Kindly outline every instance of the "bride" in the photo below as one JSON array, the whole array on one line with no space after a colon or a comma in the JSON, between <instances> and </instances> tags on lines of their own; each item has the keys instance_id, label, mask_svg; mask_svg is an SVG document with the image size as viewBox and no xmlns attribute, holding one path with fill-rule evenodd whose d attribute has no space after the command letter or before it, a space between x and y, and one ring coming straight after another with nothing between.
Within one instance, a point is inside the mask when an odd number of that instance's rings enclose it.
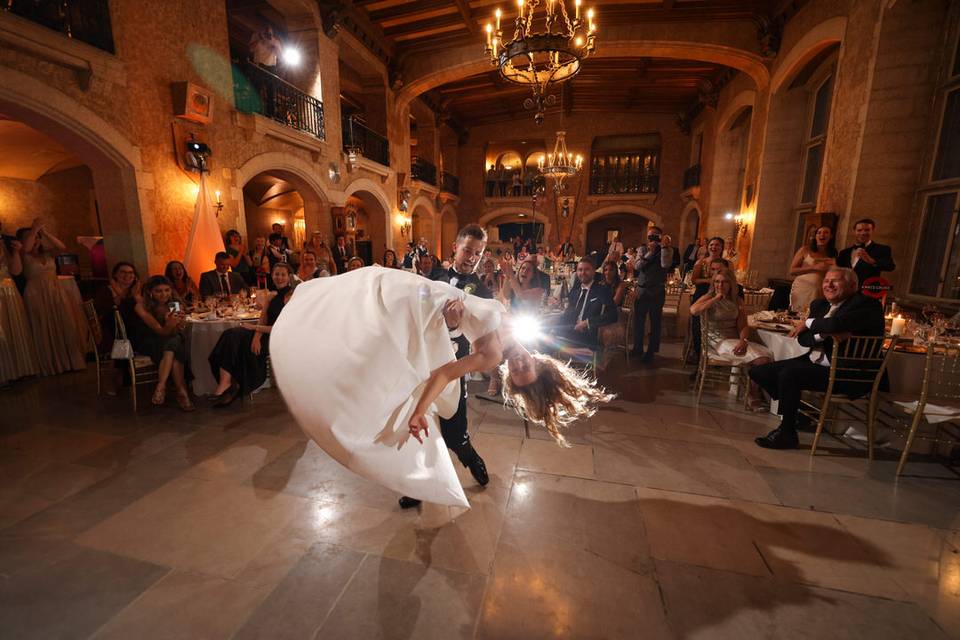
<instances>
[{"instance_id":1,"label":"bride","mask_svg":"<svg viewBox=\"0 0 960 640\"><path fill-rule=\"evenodd\" d=\"M445 505L469 506L444 443L438 435L438 416L452 416L459 401L459 379L468 373L488 371L504 361L497 371L503 380L504 396L524 418L545 427L559 444L566 445L561 429L579 418L594 414L596 404L612 398L593 382L551 356L528 352L515 338L502 303L469 295L447 283L432 281L404 271L373 266L331 278L313 280L300 285L275 324L271 338L271 360L275 379L289 408L303 430L334 459L360 475L407 496ZM443 313L463 314L459 327L472 345L471 354L457 361Z\"/></svg>"}]
</instances>

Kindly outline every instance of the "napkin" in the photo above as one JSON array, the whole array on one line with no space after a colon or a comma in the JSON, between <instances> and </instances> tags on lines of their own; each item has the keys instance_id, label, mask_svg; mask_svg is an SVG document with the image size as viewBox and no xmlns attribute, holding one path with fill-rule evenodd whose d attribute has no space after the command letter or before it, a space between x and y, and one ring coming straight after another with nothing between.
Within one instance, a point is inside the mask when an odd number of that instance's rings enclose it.
<instances>
[{"instance_id":1,"label":"napkin","mask_svg":"<svg viewBox=\"0 0 960 640\"><path fill-rule=\"evenodd\" d=\"M924 408L923 414L928 423L934 424L949 421L960 418L960 408L941 406L927 403ZM901 406L908 414L913 414L917 411L918 401L907 402L897 401L896 404Z\"/></svg>"}]
</instances>

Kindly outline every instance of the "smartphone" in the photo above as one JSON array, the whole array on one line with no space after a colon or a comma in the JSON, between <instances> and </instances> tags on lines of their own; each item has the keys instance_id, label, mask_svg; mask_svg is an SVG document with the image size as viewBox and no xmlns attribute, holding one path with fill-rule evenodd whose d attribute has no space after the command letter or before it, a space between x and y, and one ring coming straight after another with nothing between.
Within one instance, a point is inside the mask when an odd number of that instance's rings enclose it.
<instances>
[{"instance_id":1,"label":"smartphone","mask_svg":"<svg viewBox=\"0 0 960 640\"><path fill-rule=\"evenodd\" d=\"M168 308L171 313L181 313L181 305L180 301L173 300L168 302Z\"/></svg>"}]
</instances>

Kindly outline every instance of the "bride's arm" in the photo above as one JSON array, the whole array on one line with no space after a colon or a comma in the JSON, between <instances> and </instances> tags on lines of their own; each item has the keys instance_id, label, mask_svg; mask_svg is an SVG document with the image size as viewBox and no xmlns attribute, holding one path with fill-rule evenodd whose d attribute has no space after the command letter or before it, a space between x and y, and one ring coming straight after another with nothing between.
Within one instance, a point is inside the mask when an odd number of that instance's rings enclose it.
<instances>
[{"instance_id":1,"label":"bride's arm","mask_svg":"<svg viewBox=\"0 0 960 640\"><path fill-rule=\"evenodd\" d=\"M433 371L415 408L409 423L410 432L418 441L422 442L419 432L423 430L424 434L428 435L425 414L430 405L437 399L443 390L449 383L470 373L480 371L488 371L501 362L502 358L502 348L498 334L494 331L473 343L474 352L460 359L452 361Z\"/></svg>"}]
</instances>

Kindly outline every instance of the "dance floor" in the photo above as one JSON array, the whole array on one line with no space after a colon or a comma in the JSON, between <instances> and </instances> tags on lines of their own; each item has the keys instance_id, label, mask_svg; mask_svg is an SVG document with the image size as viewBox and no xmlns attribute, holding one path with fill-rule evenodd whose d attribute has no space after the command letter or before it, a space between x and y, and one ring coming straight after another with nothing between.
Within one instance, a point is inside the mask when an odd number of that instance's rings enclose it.
<instances>
[{"instance_id":1,"label":"dance floor","mask_svg":"<svg viewBox=\"0 0 960 640\"><path fill-rule=\"evenodd\" d=\"M960 638L960 478L944 466L923 460L908 465L908 475L895 483L892 455L868 465L861 452L829 437L823 455L761 450L751 442L775 423L769 415L745 414L714 392L698 411L687 389L689 375L668 358L657 368L626 368L619 358L604 378L621 397L571 433L572 449L561 449L496 404L470 399L471 430L493 478L483 490L460 468L473 508L450 522L446 509L399 510L396 496L345 471L304 438L275 391L262 392L251 405L183 414L173 405L132 415L126 398L96 398L93 372L29 381L0 393L0 636L7 638L345 638L526 639L551 638Z\"/></svg>"}]
</instances>

